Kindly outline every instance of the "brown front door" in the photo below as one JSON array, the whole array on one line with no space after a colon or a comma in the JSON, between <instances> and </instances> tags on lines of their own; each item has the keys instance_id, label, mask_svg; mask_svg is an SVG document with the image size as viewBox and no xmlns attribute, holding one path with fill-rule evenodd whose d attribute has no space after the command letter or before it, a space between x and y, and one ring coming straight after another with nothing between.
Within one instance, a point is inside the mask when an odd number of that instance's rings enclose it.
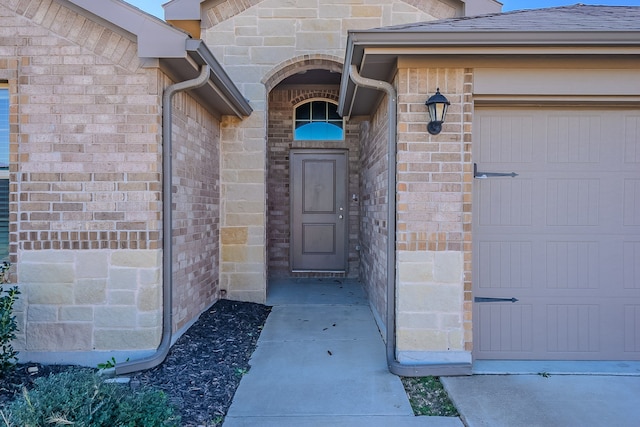
<instances>
[{"instance_id":1,"label":"brown front door","mask_svg":"<svg viewBox=\"0 0 640 427\"><path fill-rule=\"evenodd\" d=\"M326 271L345 272L347 265L348 213L347 198L347 152L335 150L292 150L290 154L291 172L290 190L291 194L291 251L290 255L292 271Z\"/></svg>"}]
</instances>

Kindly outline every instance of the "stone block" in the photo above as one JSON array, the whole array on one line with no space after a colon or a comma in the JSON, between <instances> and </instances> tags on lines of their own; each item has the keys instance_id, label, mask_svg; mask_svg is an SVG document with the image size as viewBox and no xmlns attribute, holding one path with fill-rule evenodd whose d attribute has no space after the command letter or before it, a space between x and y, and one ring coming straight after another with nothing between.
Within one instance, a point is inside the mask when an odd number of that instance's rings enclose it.
<instances>
[{"instance_id":1,"label":"stone block","mask_svg":"<svg viewBox=\"0 0 640 427\"><path fill-rule=\"evenodd\" d=\"M21 263L18 264L18 278L20 282L33 284L38 283L42 284L55 283L65 283L70 284L74 282L75 278L74 265L71 263Z\"/></svg>"},{"instance_id":2,"label":"stone block","mask_svg":"<svg viewBox=\"0 0 640 427\"><path fill-rule=\"evenodd\" d=\"M162 314L158 311L154 312L146 312L138 314L137 322L137 326L143 328L156 328L162 326Z\"/></svg>"},{"instance_id":3,"label":"stone block","mask_svg":"<svg viewBox=\"0 0 640 427\"><path fill-rule=\"evenodd\" d=\"M59 317L61 321L88 322L93 322L93 307L85 306L66 306L60 308L59 313Z\"/></svg>"},{"instance_id":4,"label":"stone block","mask_svg":"<svg viewBox=\"0 0 640 427\"><path fill-rule=\"evenodd\" d=\"M115 328L133 328L136 322L137 315L137 311L135 307L121 306L97 306L95 308L94 315L95 319L94 323L96 327Z\"/></svg>"},{"instance_id":5,"label":"stone block","mask_svg":"<svg viewBox=\"0 0 640 427\"><path fill-rule=\"evenodd\" d=\"M59 304L72 305L74 302L74 286L70 283L33 283L29 285L28 298L29 304Z\"/></svg>"},{"instance_id":6,"label":"stone block","mask_svg":"<svg viewBox=\"0 0 640 427\"><path fill-rule=\"evenodd\" d=\"M54 322L58 320L58 306L54 305L49 305L33 304L29 305L27 313L27 322Z\"/></svg>"},{"instance_id":7,"label":"stone block","mask_svg":"<svg viewBox=\"0 0 640 427\"><path fill-rule=\"evenodd\" d=\"M398 351L439 351L448 350L448 334L444 331L429 329L407 329L403 328L397 330L397 345Z\"/></svg>"},{"instance_id":8,"label":"stone block","mask_svg":"<svg viewBox=\"0 0 640 427\"><path fill-rule=\"evenodd\" d=\"M75 251L44 250L40 251L19 251L19 260L18 269L23 264L28 268L31 263L59 264L62 263L73 263L75 259Z\"/></svg>"},{"instance_id":9,"label":"stone block","mask_svg":"<svg viewBox=\"0 0 640 427\"><path fill-rule=\"evenodd\" d=\"M462 311L462 304L463 292L462 288L454 285L438 284L401 284L399 289L398 304L398 310L402 312L426 312L449 313L458 313Z\"/></svg>"},{"instance_id":10,"label":"stone block","mask_svg":"<svg viewBox=\"0 0 640 427\"><path fill-rule=\"evenodd\" d=\"M140 311L151 311L158 310L161 305L161 293L159 287L143 287L138 291L137 306Z\"/></svg>"},{"instance_id":11,"label":"stone block","mask_svg":"<svg viewBox=\"0 0 640 427\"><path fill-rule=\"evenodd\" d=\"M222 244L228 245L233 244L246 244L248 235L248 227L225 227L220 229L220 236Z\"/></svg>"},{"instance_id":12,"label":"stone block","mask_svg":"<svg viewBox=\"0 0 640 427\"><path fill-rule=\"evenodd\" d=\"M398 276L400 283L419 283L430 282L434 280L433 264L429 263L406 263L401 263L398 267Z\"/></svg>"},{"instance_id":13,"label":"stone block","mask_svg":"<svg viewBox=\"0 0 640 427\"><path fill-rule=\"evenodd\" d=\"M444 252L436 252L434 262L434 280L438 282L449 283L462 283L464 274L463 252L451 251Z\"/></svg>"},{"instance_id":14,"label":"stone block","mask_svg":"<svg viewBox=\"0 0 640 427\"><path fill-rule=\"evenodd\" d=\"M126 350L149 349L156 349L160 341L161 332L161 328L144 328L135 330L123 329L96 329L94 340L96 350Z\"/></svg>"},{"instance_id":15,"label":"stone block","mask_svg":"<svg viewBox=\"0 0 640 427\"><path fill-rule=\"evenodd\" d=\"M136 297L136 292L132 290L109 290L107 294L107 304L112 305L118 305L131 306L135 305Z\"/></svg>"},{"instance_id":16,"label":"stone block","mask_svg":"<svg viewBox=\"0 0 640 427\"><path fill-rule=\"evenodd\" d=\"M138 288L138 270L133 268L111 268L109 275L108 284L109 289L118 290L116 289L131 290Z\"/></svg>"},{"instance_id":17,"label":"stone block","mask_svg":"<svg viewBox=\"0 0 640 427\"><path fill-rule=\"evenodd\" d=\"M79 305L100 304L106 302L106 291L107 283L106 279L80 279L77 283L74 289L74 302Z\"/></svg>"},{"instance_id":18,"label":"stone block","mask_svg":"<svg viewBox=\"0 0 640 427\"><path fill-rule=\"evenodd\" d=\"M161 266L161 251L157 250L120 250L112 253L111 258L111 266L124 267L149 268Z\"/></svg>"},{"instance_id":19,"label":"stone block","mask_svg":"<svg viewBox=\"0 0 640 427\"><path fill-rule=\"evenodd\" d=\"M108 273L108 251L78 251L76 257L76 278L106 278Z\"/></svg>"},{"instance_id":20,"label":"stone block","mask_svg":"<svg viewBox=\"0 0 640 427\"><path fill-rule=\"evenodd\" d=\"M78 351L83 350L87 351L92 349L92 325L89 323L76 322L70 323L46 323L34 322L29 324L26 335L26 345L25 349L29 351Z\"/></svg>"},{"instance_id":21,"label":"stone block","mask_svg":"<svg viewBox=\"0 0 640 427\"><path fill-rule=\"evenodd\" d=\"M161 272L161 268L155 268L153 269L138 269L138 280L140 285L162 285Z\"/></svg>"}]
</instances>

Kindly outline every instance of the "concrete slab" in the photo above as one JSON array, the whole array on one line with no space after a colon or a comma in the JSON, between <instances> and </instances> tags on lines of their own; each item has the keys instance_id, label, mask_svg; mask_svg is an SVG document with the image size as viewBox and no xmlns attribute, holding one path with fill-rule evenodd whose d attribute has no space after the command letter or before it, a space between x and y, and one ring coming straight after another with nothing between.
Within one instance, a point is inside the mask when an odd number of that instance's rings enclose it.
<instances>
[{"instance_id":1,"label":"concrete slab","mask_svg":"<svg viewBox=\"0 0 640 427\"><path fill-rule=\"evenodd\" d=\"M328 416L324 417L284 417L262 418L233 418L225 420L224 427L329 427L336 427L462 427L463 425L458 417L429 417L423 416L419 417L411 416L396 417L364 416Z\"/></svg>"},{"instance_id":2,"label":"concrete slab","mask_svg":"<svg viewBox=\"0 0 640 427\"><path fill-rule=\"evenodd\" d=\"M251 369L242 379L224 422L224 427L269 426L288 427L324 427L329 426L370 427L405 426L462 427L461 419L454 417L415 417L400 379L388 371L384 345L363 291L358 283L331 279L315 280L305 279L270 282L268 304L274 306L262 332L256 349L250 361Z\"/></svg>"},{"instance_id":3,"label":"concrete slab","mask_svg":"<svg viewBox=\"0 0 640 427\"><path fill-rule=\"evenodd\" d=\"M278 341L305 341L369 339L379 340L380 334L372 318L371 309L367 306L327 305L323 306L313 305L291 305L284 307L274 305L259 339L263 342Z\"/></svg>"},{"instance_id":4,"label":"concrete slab","mask_svg":"<svg viewBox=\"0 0 640 427\"><path fill-rule=\"evenodd\" d=\"M640 423L640 406L638 400L640 393L640 377L634 376L553 375L546 377L539 375L476 375L468 377L449 377L441 379L451 399L460 413L467 427L511 427L515 426L540 427L581 427L609 425L619 427L637 427Z\"/></svg>"},{"instance_id":5,"label":"concrete slab","mask_svg":"<svg viewBox=\"0 0 640 427\"><path fill-rule=\"evenodd\" d=\"M368 306L368 301L365 293L362 287L357 281L341 279L288 279L270 280L268 290L267 304L273 306L299 304L308 304L312 305L325 304L359 305Z\"/></svg>"}]
</instances>

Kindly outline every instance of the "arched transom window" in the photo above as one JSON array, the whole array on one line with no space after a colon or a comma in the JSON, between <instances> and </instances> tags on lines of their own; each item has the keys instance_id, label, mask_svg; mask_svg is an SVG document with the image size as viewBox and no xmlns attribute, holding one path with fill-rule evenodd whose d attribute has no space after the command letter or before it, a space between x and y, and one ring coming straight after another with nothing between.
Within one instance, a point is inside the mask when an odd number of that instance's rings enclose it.
<instances>
[{"instance_id":1,"label":"arched transom window","mask_svg":"<svg viewBox=\"0 0 640 427\"><path fill-rule=\"evenodd\" d=\"M344 140L343 120L337 112L337 104L323 100L311 100L299 105L295 109L295 117L294 140Z\"/></svg>"}]
</instances>

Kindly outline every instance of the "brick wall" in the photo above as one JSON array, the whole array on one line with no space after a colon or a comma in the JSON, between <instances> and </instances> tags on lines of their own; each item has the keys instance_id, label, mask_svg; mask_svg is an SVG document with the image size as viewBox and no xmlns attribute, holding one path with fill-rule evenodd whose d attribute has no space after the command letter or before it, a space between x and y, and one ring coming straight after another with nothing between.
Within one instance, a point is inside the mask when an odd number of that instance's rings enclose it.
<instances>
[{"instance_id":1,"label":"brick wall","mask_svg":"<svg viewBox=\"0 0 640 427\"><path fill-rule=\"evenodd\" d=\"M388 191L388 181L387 177L388 165L387 157L388 153L388 102L386 97L369 123L363 124L362 138L360 142L361 152L360 158L361 170L360 201L361 220L360 224L361 242L361 269L360 278L367 292L371 305L376 312L378 319L384 321L386 314L387 295L386 294L388 273L387 268L387 253L388 231L387 221Z\"/></svg>"},{"instance_id":2,"label":"brick wall","mask_svg":"<svg viewBox=\"0 0 640 427\"><path fill-rule=\"evenodd\" d=\"M457 357L470 360L471 334L470 265L471 253L471 143L471 71L462 69L421 69L405 68L398 71L399 102L398 141L398 283L399 288L398 311L398 351L431 351L458 352ZM442 133L436 136L429 135L426 130L428 115L424 101L439 88L451 103Z\"/></svg>"},{"instance_id":3,"label":"brick wall","mask_svg":"<svg viewBox=\"0 0 640 427\"><path fill-rule=\"evenodd\" d=\"M129 35L104 27L51 0L24 2L0 0L0 34L4 41L0 54L0 79L10 82L11 219L11 260L15 267L12 279L23 291L16 310L20 328L16 347L21 350L21 360L60 361L55 354L65 354L63 362L93 364L107 359L102 353L145 351L156 349L161 335L162 257L162 195L161 95L164 87L172 83L157 67L143 68L137 56L137 46ZM219 263L219 210L220 202L219 161L220 123L185 93L174 96L174 172L175 234L174 267L174 331L186 325L217 298Z\"/></svg>"},{"instance_id":4,"label":"brick wall","mask_svg":"<svg viewBox=\"0 0 640 427\"><path fill-rule=\"evenodd\" d=\"M359 270L359 255L357 249L359 242L359 220L358 201L352 200L351 195L359 193L359 148L358 144L359 132L358 122L345 123L345 141L293 141L293 123L295 106L306 100L321 99L337 101L339 88L330 87L323 89L316 87L309 89L285 89L276 88L270 93L269 100L268 144L268 176L267 180L268 196L268 271L270 277L357 277ZM289 152L290 148L349 149L349 187L348 191L349 205L349 262L347 274L327 273L291 273L289 261L290 237L289 160Z\"/></svg>"},{"instance_id":5,"label":"brick wall","mask_svg":"<svg viewBox=\"0 0 640 427\"><path fill-rule=\"evenodd\" d=\"M183 92L174 96L173 105L173 151L174 155L173 200L174 205L173 230L174 300L173 304L174 316L174 328L182 328L219 298L219 251L220 179L219 175L220 163L219 155L220 125L218 121L192 98Z\"/></svg>"}]
</instances>

